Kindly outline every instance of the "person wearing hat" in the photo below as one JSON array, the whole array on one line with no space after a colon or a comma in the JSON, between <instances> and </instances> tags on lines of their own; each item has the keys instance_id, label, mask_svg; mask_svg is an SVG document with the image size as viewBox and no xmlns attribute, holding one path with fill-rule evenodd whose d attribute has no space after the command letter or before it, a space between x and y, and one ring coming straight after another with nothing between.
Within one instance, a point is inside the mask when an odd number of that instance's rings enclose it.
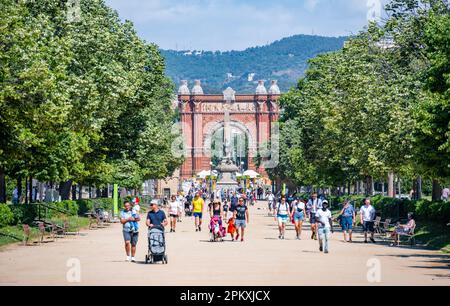
<instances>
[{"instance_id":1,"label":"person wearing hat","mask_svg":"<svg viewBox=\"0 0 450 306\"><path fill-rule=\"evenodd\" d=\"M328 244L330 236L330 232L333 233L332 224L332 216L331 212L328 208L328 201L325 199L322 203L322 207L316 213L315 217L318 230L319 242L319 250L325 253L329 253L329 244Z\"/></svg>"},{"instance_id":2,"label":"person wearing hat","mask_svg":"<svg viewBox=\"0 0 450 306\"><path fill-rule=\"evenodd\" d=\"M155 227L159 227L163 229L168 223L166 215L163 210L160 209L157 200L152 200L150 204L150 210L147 215L146 226L150 229Z\"/></svg>"}]
</instances>

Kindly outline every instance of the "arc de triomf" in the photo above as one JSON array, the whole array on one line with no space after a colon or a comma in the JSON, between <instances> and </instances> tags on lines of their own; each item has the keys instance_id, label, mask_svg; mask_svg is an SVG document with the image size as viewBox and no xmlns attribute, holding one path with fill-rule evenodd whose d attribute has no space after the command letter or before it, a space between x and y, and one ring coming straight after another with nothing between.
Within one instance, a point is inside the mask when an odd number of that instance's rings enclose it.
<instances>
[{"instance_id":1,"label":"arc de triomf","mask_svg":"<svg viewBox=\"0 0 450 306\"><path fill-rule=\"evenodd\" d=\"M185 161L180 170L181 179L191 178L203 170L209 170L211 166L211 142L212 136L217 130L230 127L241 131L248 138L248 169L254 170L266 177L264 163L256 167L254 158L262 151L262 146L267 146L273 134L275 123L279 117L279 107L278 102L280 95L280 90L276 81L272 81L271 88L267 92L263 81L259 81L255 94L237 94L230 88L219 94L211 95L203 93L200 81L196 81L194 87L189 91L187 81L183 81L178 91L178 99L184 145Z\"/></svg>"}]
</instances>

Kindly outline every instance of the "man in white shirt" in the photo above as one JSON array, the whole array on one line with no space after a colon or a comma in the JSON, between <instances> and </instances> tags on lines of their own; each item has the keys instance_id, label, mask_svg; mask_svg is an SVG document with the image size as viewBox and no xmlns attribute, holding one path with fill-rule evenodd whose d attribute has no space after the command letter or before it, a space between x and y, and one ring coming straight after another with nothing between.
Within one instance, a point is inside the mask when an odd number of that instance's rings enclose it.
<instances>
[{"instance_id":1,"label":"man in white shirt","mask_svg":"<svg viewBox=\"0 0 450 306\"><path fill-rule=\"evenodd\" d=\"M272 213L272 209L275 209L275 195L270 192L272 191L268 191L267 199L268 201L269 215L273 214Z\"/></svg>"},{"instance_id":2,"label":"man in white shirt","mask_svg":"<svg viewBox=\"0 0 450 306\"><path fill-rule=\"evenodd\" d=\"M375 243L374 236L374 222L376 215L376 211L374 207L372 206L369 198L364 199L364 205L361 207L360 212L360 220L362 224L364 233L364 239L365 237L364 243L367 243L367 233L370 231L371 235L370 239L372 243Z\"/></svg>"},{"instance_id":3,"label":"man in white shirt","mask_svg":"<svg viewBox=\"0 0 450 306\"><path fill-rule=\"evenodd\" d=\"M319 250L325 253L329 253L329 248L328 243L330 236L330 232L333 233L332 224L332 216L331 212L328 208L328 201L324 200L322 203L322 208L316 212L315 217L319 235L319 246L320 244Z\"/></svg>"},{"instance_id":4,"label":"man in white shirt","mask_svg":"<svg viewBox=\"0 0 450 306\"><path fill-rule=\"evenodd\" d=\"M318 197L317 193L313 193L311 198L307 203L307 208L309 212L309 217L311 226L312 236L311 234L311 239L316 239L317 241L317 232L316 221L315 217L318 210L322 209L322 202Z\"/></svg>"},{"instance_id":5,"label":"man in white shirt","mask_svg":"<svg viewBox=\"0 0 450 306\"><path fill-rule=\"evenodd\" d=\"M179 206L179 212L177 220L177 222L182 222L182 211L184 210L184 206L185 204L186 198L183 196L181 191L178 191L177 194L176 200Z\"/></svg>"}]
</instances>

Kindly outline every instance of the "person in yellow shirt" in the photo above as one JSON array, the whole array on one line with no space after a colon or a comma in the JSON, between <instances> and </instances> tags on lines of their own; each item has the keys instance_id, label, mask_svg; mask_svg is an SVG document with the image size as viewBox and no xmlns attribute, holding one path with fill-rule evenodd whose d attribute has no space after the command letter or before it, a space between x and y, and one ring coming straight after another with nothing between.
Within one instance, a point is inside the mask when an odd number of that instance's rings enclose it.
<instances>
[{"instance_id":1,"label":"person in yellow shirt","mask_svg":"<svg viewBox=\"0 0 450 306\"><path fill-rule=\"evenodd\" d=\"M202 217L204 206L204 201L202 197L200 196L200 192L196 192L195 196L192 202L193 206L193 216L194 214L196 232L199 231L201 231Z\"/></svg>"}]
</instances>

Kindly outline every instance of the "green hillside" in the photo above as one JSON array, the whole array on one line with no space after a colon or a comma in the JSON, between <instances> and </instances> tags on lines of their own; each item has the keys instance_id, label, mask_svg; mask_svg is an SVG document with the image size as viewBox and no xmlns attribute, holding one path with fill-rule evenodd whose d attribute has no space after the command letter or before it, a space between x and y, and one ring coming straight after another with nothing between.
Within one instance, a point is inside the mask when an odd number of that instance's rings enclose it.
<instances>
[{"instance_id":1,"label":"green hillside","mask_svg":"<svg viewBox=\"0 0 450 306\"><path fill-rule=\"evenodd\" d=\"M188 80L190 89L196 79L200 79L205 93L209 94L222 92L229 85L239 93L253 93L257 85L257 81L261 79L266 80L277 79L280 88L284 93L297 82L307 68L307 61L319 54L336 50L342 47L346 37L327 37L303 35L298 35L282 39L266 46L249 48L243 51L216 52L206 51L183 51L161 50L166 60L168 76L178 85L182 79ZM253 80L249 81L249 75L254 74ZM269 87L269 82L266 82L266 87Z\"/></svg>"}]
</instances>

